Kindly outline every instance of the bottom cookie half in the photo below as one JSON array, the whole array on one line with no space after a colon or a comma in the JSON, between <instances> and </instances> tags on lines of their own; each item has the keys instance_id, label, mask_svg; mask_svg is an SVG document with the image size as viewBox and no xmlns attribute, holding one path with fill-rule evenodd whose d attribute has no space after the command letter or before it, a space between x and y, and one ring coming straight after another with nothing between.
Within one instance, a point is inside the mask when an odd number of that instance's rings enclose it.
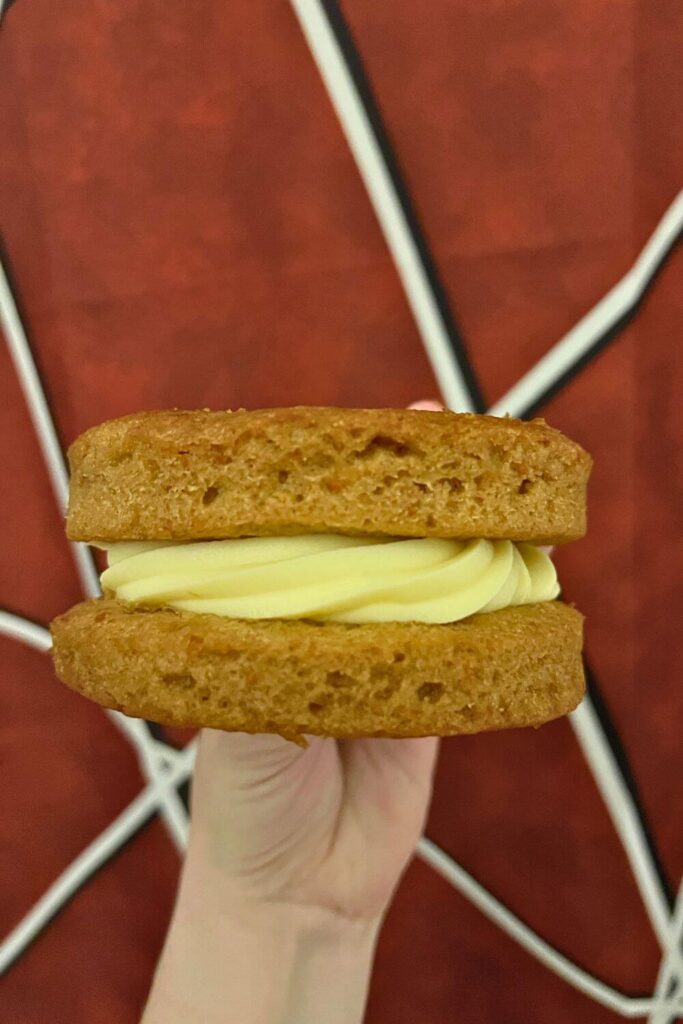
<instances>
[{"instance_id":1,"label":"bottom cookie half","mask_svg":"<svg viewBox=\"0 0 683 1024\"><path fill-rule=\"evenodd\" d=\"M517 607L475 616L454 624L385 623L357 625L276 620L238 620L163 609L132 608L107 597L78 605L52 622L53 654L58 677L68 686L104 706L163 724L237 731L278 733L297 742L306 734L340 737L450 735L540 724L571 711L581 699L585 688L581 656L583 616L559 601Z\"/></svg>"}]
</instances>

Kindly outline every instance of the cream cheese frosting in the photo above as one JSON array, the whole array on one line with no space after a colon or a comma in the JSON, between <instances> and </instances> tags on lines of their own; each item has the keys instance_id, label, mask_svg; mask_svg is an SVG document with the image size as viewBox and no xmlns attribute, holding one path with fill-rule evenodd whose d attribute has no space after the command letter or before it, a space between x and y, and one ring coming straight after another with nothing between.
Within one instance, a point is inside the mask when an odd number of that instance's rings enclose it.
<instances>
[{"instance_id":1,"label":"cream cheese frosting","mask_svg":"<svg viewBox=\"0 0 683 1024\"><path fill-rule=\"evenodd\" d=\"M547 553L531 544L484 540L362 538L328 534L283 537L260 537L192 542L124 542L96 545L107 551L109 566L101 577L102 589L124 602L155 607L169 606L185 611L246 619L290 618L357 623L400 621L447 624L476 613L493 611L506 607L554 600L560 594L555 568Z\"/></svg>"}]
</instances>

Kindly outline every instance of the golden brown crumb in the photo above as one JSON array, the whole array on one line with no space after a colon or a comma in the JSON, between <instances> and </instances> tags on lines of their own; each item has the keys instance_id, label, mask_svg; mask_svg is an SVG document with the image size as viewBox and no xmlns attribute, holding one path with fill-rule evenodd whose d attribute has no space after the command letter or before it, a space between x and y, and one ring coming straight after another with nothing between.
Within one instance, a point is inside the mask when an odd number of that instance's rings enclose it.
<instances>
[{"instance_id":1,"label":"golden brown crumb","mask_svg":"<svg viewBox=\"0 0 683 1024\"><path fill-rule=\"evenodd\" d=\"M274 732L295 740L307 733L341 737L447 735L538 724L573 710L584 692L581 656L582 616L560 601L510 608L447 625L400 623L352 625L298 621L237 620L163 609L137 611L111 598L82 603L53 621L54 658L58 675L67 685L100 704L162 723L254 732Z\"/></svg>"},{"instance_id":2,"label":"golden brown crumb","mask_svg":"<svg viewBox=\"0 0 683 1024\"><path fill-rule=\"evenodd\" d=\"M67 527L72 540L189 539L310 532L463 538L482 537L560 544L585 532L585 490L592 460L579 446L540 420L525 422L507 418L409 410L357 410L299 407L247 412L176 411L140 413L97 426L78 438L69 453L72 476Z\"/></svg>"}]
</instances>

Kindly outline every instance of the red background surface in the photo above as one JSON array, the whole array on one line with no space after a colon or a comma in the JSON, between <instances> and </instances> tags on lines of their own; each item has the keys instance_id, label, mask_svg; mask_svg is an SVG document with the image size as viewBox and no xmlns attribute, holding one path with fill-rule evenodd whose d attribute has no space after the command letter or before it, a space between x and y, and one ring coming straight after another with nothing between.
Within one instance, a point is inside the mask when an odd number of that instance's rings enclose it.
<instances>
[{"instance_id":1,"label":"red background surface","mask_svg":"<svg viewBox=\"0 0 683 1024\"><path fill-rule=\"evenodd\" d=\"M63 443L100 420L141 408L313 404L396 406L436 394L436 386L367 197L294 16L285 0L243 0L227 4L19 0L6 16L0 62L0 207L10 268ZM420 218L489 404L502 395L629 267L678 187L683 155L681 115L683 10L678 3L529 0L397 2L347 1L344 6ZM675 889L683 871L680 612L683 542L680 529L683 364L677 343L683 317L679 255L671 257L634 322L542 411L547 418L595 455L588 538L556 555L566 594L588 614L588 654L627 753L668 878ZM445 741L428 833L545 938L603 979L629 993L651 992L660 958L622 852L566 720L532 731ZM142 783L132 751L100 711L56 684L47 658L2 639L0 746L3 780L0 933L8 932L67 864L137 793ZM423 864L414 864L401 887L381 939L367 1019L372 1024L550 1021L595 1024L616 1019L541 967ZM154 820L79 893L3 980L3 1022L133 1024L139 1014L169 914L179 862L162 826ZM0 604L43 623L81 597L60 520L12 365L1 352L0 441L5 483L0 510Z\"/></svg>"}]
</instances>

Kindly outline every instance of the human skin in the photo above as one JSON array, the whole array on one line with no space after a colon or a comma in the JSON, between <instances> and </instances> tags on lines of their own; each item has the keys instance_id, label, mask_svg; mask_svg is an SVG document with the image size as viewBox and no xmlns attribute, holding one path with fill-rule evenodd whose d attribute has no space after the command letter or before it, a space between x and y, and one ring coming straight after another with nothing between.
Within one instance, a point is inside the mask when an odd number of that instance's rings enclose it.
<instances>
[{"instance_id":1,"label":"human skin","mask_svg":"<svg viewBox=\"0 0 683 1024\"><path fill-rule=\"evenodd\" d=\"M421 834L429 801L437 741L433 739L369 739L342 741L312 737L306 750L273 736L249 736L206 731L202 734L194 781L192 827L176 908L142 1024L352 1024L362 1019L376 938L391 896Z\"/></svg>"}]
</instances>

